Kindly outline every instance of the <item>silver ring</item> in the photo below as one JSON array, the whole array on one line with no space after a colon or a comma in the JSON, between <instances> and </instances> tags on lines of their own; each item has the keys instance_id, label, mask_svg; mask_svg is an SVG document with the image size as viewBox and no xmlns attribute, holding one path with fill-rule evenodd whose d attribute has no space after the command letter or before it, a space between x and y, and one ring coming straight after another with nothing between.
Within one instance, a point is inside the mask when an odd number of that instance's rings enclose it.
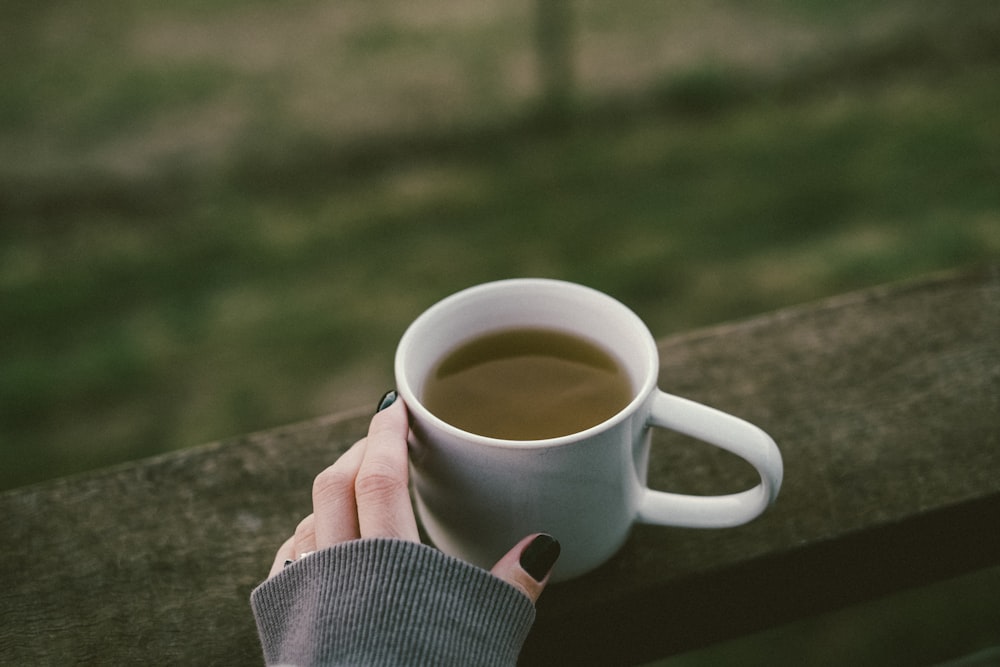
<instances>
[{"instance_id":1,"label":"silver ring","mask_svg":"<svg viewBox=\"0 0 1000 667\"><path fill-rule=\"evenodd\" d=\"M300 554L298 560L301 560L315 553L315 551L307 551ZM296 561L296 559L285 559L284 562L283 567L287 567Z\"/></svg>"}]
</instances>

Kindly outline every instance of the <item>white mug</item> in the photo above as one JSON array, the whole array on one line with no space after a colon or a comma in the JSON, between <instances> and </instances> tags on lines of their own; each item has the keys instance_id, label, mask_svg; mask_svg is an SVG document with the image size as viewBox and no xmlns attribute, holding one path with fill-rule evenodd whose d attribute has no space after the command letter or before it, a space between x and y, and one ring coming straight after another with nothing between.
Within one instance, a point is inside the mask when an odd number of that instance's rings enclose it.
<instances>
[{"instance_id":1,"label":"white mug","mask_svg":"<svg viewBox=\"0 0 1000 667\"><path fill-rule=\"evenodd\" d=\"M613 297L580 285L548 279L512 279L474 286L438 302L417 318L404 333L395 356L396 387L408 407L411 421L411 477L418 514L429 538L440 550L488 569L522 537L534 532L548 532L558 539L563 549L551 579L564 580L581 575L606 561L622 546L634 522L671 526L721 528L744 524L761 514L776 499L783 476L782 458L774 441L757 426L718 410L662 392L656 387L659 363L655 339L637 315ZM633 398L624 409L600 424L570 435L538 440L503 440L464 431L433 415L421 401L424 383L439 360L458 345L486 333L517 327L547 328L573 334L599 344L619 358L631 379ZM760 475L760 483L749 490L722 496L692 496L652 490L645 486L651 427L671 429L727 450L748 461Z\"/></svg>"}]
</instances>

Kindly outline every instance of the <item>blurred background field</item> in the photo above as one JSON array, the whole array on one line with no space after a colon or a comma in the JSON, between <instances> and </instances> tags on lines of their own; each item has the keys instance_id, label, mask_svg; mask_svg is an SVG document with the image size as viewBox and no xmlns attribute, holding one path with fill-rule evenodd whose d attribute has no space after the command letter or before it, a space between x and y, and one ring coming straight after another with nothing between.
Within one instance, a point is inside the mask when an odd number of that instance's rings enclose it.
<instances>
[{"instance_id":1,"label":"blurred background field","mask_svg":"<svg viewBox=\"0 0 1000 667\"><path fill-rule=\"evenodd\" d=\"M36 3L5 2L0 30L0 489L364 405L390 386L393 346L408 322L431 302L466 285L503 277L538 275L579 281L607 291L635 308L658 336L892 280L995 260L1000 254L1000 12L994 2L759 2L570 2L568 98L553 111L539 67L534 2L296 0L278 5L250 0L162 3L105 1Z\"/></svg>"},{"instance_id":2,"label":"blurred background field","mask_svg":"<svg viewBox=\"0 0 1000 667\"><path fill-rule=\"evenodd\" d=\"M1000 260L1000 4L991 0L847 2L776 0L567 2L569 69L548 80L539 64L538 2L441 0L293 0L279 4L256 0L33 2L10 0L0 12L0 490L372 403L390 385L393 349L406 324L435 300L473 283L506 277L548 276L586 283L626 301L661 336L928 272L981 265Z\"/></svg>"}]
</instances>

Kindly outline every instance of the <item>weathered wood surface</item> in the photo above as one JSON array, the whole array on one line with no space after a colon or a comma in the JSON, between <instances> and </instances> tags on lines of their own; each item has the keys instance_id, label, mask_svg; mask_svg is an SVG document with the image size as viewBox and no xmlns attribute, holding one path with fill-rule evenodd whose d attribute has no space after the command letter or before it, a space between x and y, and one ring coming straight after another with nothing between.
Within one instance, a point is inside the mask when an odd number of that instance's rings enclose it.
<instances>
[{"instance_id":1,"label":"weathered wood surface","mask_svg":"<svg viewBox=\"0 0 1000 667\"><path fill-rule=\"evenodd\" d=\"M638 527L620 554L596 573L546 590L524 657L526 663L609 664L646 660L1000 561L1000 268L876 289L662 340L661 388L738 414L770 431L783 451L787 478L776 507L746 527L715 531ZM261 662L248 600L249 591L266 572L274 549L308 509L311 478L365 431L368 410L318 420L0 494L0 664L162 664L247 665ZM664 434L655 439L650 472L653 487L712 494L738 489L754 481L744 465L711 448Z\"/></svg>"}]
</instances>

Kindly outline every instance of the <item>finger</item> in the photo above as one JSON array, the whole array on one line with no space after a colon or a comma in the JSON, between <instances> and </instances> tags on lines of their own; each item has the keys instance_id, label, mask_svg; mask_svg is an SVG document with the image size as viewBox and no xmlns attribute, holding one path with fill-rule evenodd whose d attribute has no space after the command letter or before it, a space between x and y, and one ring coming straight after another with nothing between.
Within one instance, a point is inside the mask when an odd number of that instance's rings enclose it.
<instances>
[{"instance_id":1,"label":"finger","mask_svg":"<svg viewBox=\"0 0 1000 667\"><path fill-rule=\"evenodd\" d=\"M312 492L315 540L315 549L323 549L345 541L360 538L354 486L364 456L365 439L356 443L333 464L320 473L314 480Z\"/></svg>"},{"instance_id":2,"label":"finger","mask_svg":"<svg viewBox=\"0 0 1000 667\"><path fill-rule=\"evenodd\" d=\"M317 550L317 546L315 530L315 518L314 514L310 514L301 521L297 527L293 538L294 544L294 555L293 559L301 558L303 554L311 553Z\"/></svg>"},{"instance_id":3,"label":"finger","mask_svg":"<svg viewBox=\"0 0 1000 667\"><path fill-rule=\"evenodd\" d=\"M496 576L508 582L523 592L534 605L537 601L549 579L549 575L560 553L560 545L552 536L542 533L528 536L522 540L498 561L491 571Z\"/></svg>"},{"instance_id":4,"label":"finger","mask_svg":"<svg viewBox=\"0 0 1000 667\"><path fill-rule=\"evenodd\" d=\"M392 537L414 541L420 541L408 490L408 456L406 440L408 432L407 412L402 401L397 400L390 406L380 411L373 417L366 440L364 457L354 485L357 505L358 520L361 537Z\"/></svg>"},{"instance_id":5,"label":"finger","mask_svg":"<svg viewBox=\"0 0 1000 667\"><path fill-rule=\"evenodd\" d=\"M294 545L294 536L289 538L279 547L268 575L268 579L272 577L283 570L284 566L286 560L295 560Z\"/></svg>"}]
</instances>

